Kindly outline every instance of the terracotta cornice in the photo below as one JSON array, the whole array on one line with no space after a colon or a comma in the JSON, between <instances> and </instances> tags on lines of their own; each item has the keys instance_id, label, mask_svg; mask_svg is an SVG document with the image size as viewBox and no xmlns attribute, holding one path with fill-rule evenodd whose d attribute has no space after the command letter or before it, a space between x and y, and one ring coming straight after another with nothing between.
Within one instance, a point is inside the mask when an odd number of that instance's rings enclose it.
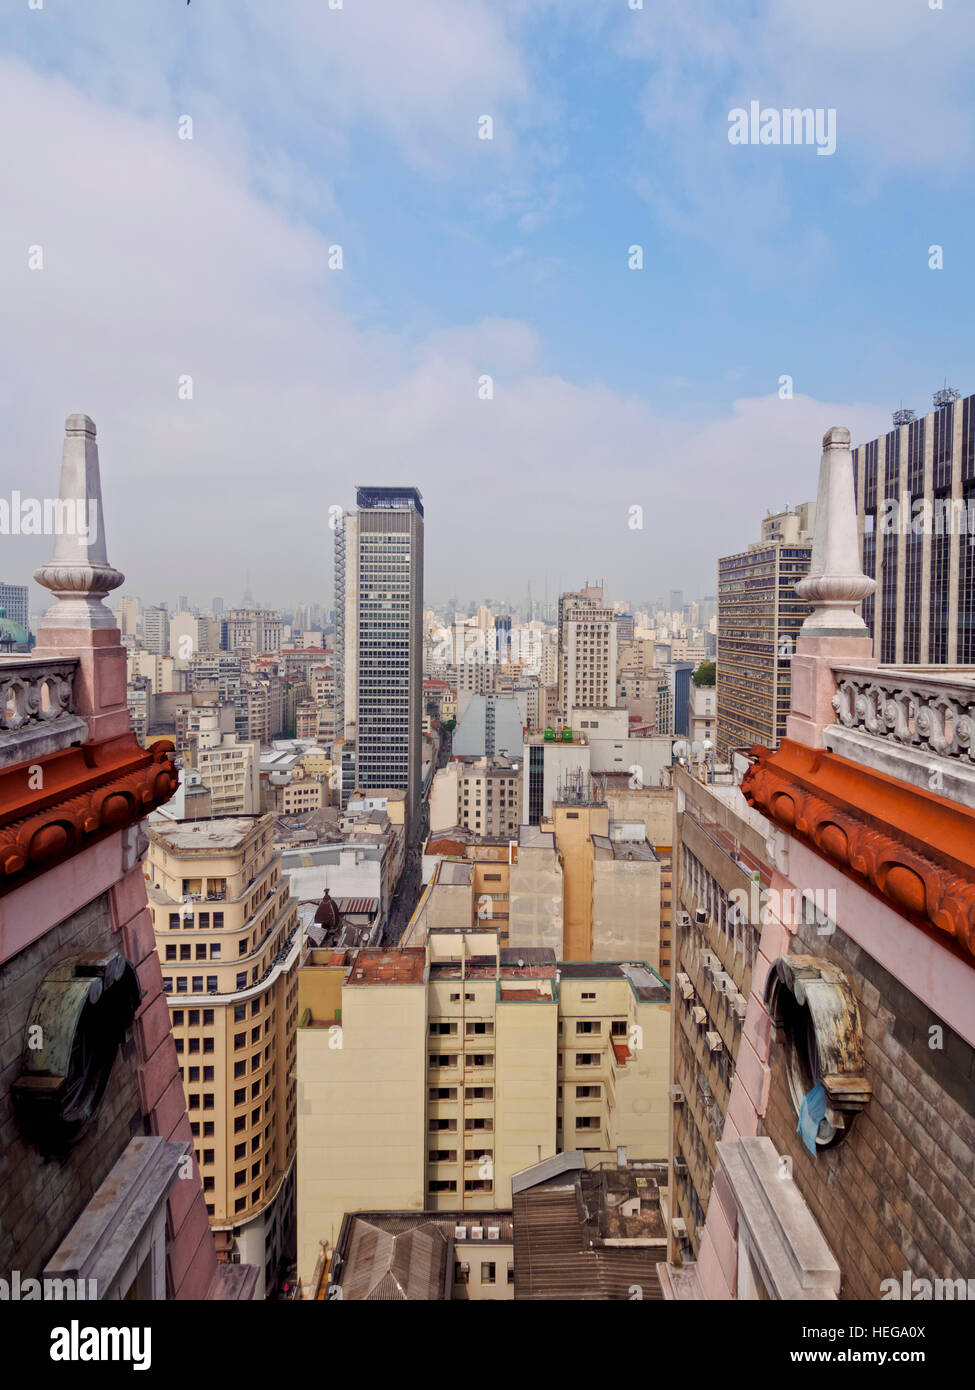
<instances>
[{"instance_id":1,"label":"terracotta cornice","mask_svg":"<svg viewBox=\"0 0 975 1390\"><path fill-rule=\"evenodd\" d=\"M179 785L171 740L161 740L144 750L132 733L63 750L0 771L0 895L74 855L113 832L140 822L152 810L169 800Z\"/></svg>"},{"instance_id":2,"label":"terracotta cornice","mask_svg":"<svg viewBox=\"0 0 975 1390\"><path fill-rule=\"evenodd\" d=\"M972 963L975 952L975 814L968 808L832 753L784 740L775 754L758 745L749 750L754 760L740 787L749 804L830 861L921 928L934 929Z\"/></svg>"}]
</instances>

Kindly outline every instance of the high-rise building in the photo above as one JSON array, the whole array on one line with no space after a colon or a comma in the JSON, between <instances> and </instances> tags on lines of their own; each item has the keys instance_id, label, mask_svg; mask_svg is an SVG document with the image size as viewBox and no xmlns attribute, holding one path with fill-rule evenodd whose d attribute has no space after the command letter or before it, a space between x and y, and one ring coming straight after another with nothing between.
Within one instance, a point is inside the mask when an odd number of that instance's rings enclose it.
<instances>
[{"instance_id":1,"label":"high-rise building","mask_svg":"<svg viewBox=\"0 0 975 1390\"><path fill-rule=\"evenodd\" d=\"M560 710L566 715L570 709L611 708L616 704L617 628L613 606L604 602L602 587L587 587L577 592L561 594L559 601L558 622L558 674Z\"/></svg>"},{"instance_id":2,"label":"high-rise building","mask_svg":"<svg viewBox=\"0 0 975 1390\"><path fill-rule=\"evenodd\" d=\"M138 631L139 611L139 601L137 597L121 597L119 606L121 631L124 636L136 637Z\"/></svg>"},{"instance_id":3,"label":"high-rise building","mask_svg":"<svg viewBox=\"0 0 975 1390\"><path fill-rule=\"evenodd\" d=\"M143 644L149 653L161 656L169 656L169 615L165 605L146 607L143 612Z\"/></svg>"},{"instance_id":4,"label":"high-rise building","mask_svg":"<svg viewBox=\"0 0 975 1390\"><path fill-rule=\"evenodd\" d=\"M895 425L888 433L852 451L863 571L876 582L876 592L863 601L863 617L874 640L873 655L882 663L965 665L975 663L975 394L961 401L950 388L935 394L935 409L921 419L907 419L913 412L897 412Z\"/></svg>"},{"instance_id":5,"label":"high-rise building","mask_svg":"<svg viewBox=\"0 0 975 1390\"><path fill-rule=\"evenodd\" d=\"M719 559L717 667L717 755L725 762L733 749L759 745L776 748L784 736L791 691L791 662L798 632L810 606L795 594L795 583L808 572L812 554L813 505L807 502L794 510L767 516L762 523L762 538L745 551ZM680 712L675 704L675 722Z\"/></svg>"},{"instance_id":6,"label":"high-rise building","mask_svg":"<svg viewBox=\"0 0 975 1390\"><path fill-rule=\"evenodd\" d=\"M6 617L25 631L29 631L29 600L28 587L24 585L9 584L0 582L0 606L5 612Z\"/></svg>"},{"instance_id":7,"label":"high-rise building","mask_svg":"<svg viewBox=\"0 0 975 1390\"><path fill-rule=\"evenodd\" d=\"M282 645L282 621L280 615L272 610L251 607L231 610L227 618L227 638L228 650L234 652L245 649L253 655L279 652Z\"/></svg>"},{"instance_id":8,"label":"high-rise building","mask_svg":"<svg viewBox=\"0 0 975 1390\"><path fill-rule=\"evenodd\" d=\"M412 827L419 808L421 788L422 703L422 643L424 519L421 495L414 487L358 487L356 512L344 515L336 532L335 561L336 624L335 648L336 726L344 742L342 805L354 789L393 788L407 791L407 824Z\"/></svg>"},{"instance_id":9,"label":"high-rise building","mask_svg":"<svg viewBox=\"0 0 975 1390\"><path fill-rule=\"evenodd\" d=\"M257 1296L271 1292L294 1219L296 1118L294 1070L297 1016L297 967L300 944L297 910L273 842L271 815L206 821L157 822L149 826L148 887L149 905L188 1112L212 1230L225 1258L251 1263L261 1270Z\"/></svg>"}]
</instances>

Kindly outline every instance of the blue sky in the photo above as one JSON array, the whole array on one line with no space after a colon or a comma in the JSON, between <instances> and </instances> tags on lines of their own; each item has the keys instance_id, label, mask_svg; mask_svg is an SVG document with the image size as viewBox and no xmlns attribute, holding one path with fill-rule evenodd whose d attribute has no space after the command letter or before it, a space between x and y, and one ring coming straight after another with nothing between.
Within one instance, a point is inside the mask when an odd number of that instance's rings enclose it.
<instances>
[{"instance_id":1,"label":"blue sky","mask_svg":"<svg viewBox=\"0 0 975 1390\"><path fill-rule=\"evenodd\" d=\"M4 492L55 487L62 417L83 409L99 423L110 556L143 598L241 596L245 568L266 602L329 597L328 506L350 501L354 481L416 483L427 499L428 596L514 596L601 573L612 595L640 601L670 587L713 592L717 556L754 540L763 511L815 495L820 436L830 423L849 424L856 441L881 431L900 402L924 411L943 380L974 391L971 251L975 12L959 0L836 0L629 6L626 0L347 0L335 11L323 1L46 0L40 12L10 0L0 21L3 123L0 285L14 328L3 348ZM754 99L766 107L836 108L837 153L820 157L813 146L729 145L728 112ZM15 580L45 558L46 542L5 538L3 578ZM44 246L44 272L25 271L27 246ZM177 401L175 381L193 375L194 400ZM642 533L626 528L632 503L647 512ZM494 377L494 399L477 400L480 374ZM327 269L328 246L343 246L343 270ZM177 140L177 121L192 114L194 140ZM943 246L944 270L928 269L930 245ZM477 120L490 114L495 138L478 140ZM631 245L643 247L644 270L627 268ZM793 377L794 399L778 398L781 375ZM170 526L145 528L147 505Z\"/></svg>"}]
</instances>

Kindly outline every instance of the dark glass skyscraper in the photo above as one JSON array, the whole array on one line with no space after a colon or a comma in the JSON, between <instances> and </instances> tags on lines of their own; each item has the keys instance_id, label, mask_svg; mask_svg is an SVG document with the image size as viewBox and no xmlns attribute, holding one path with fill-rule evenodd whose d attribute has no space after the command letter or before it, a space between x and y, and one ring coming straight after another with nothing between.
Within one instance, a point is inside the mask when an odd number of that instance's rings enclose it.
<instances>
[{"instance_id":1,"label":"dark glass skyscraper","mask_svg":"<svg viewBox=\"0 0 975 1390\"><path fill-rule=\"evenodd\" d=\"M386 788L406 791L408 822L413 825L419 805L422 769L422 636L424 519L421 495L414 487L358 487L356 512L342 516L336 531L335 564L336 637L335 641L336 731L342 731L342 805L354 789Z\"/></svg>"}]
</instances>

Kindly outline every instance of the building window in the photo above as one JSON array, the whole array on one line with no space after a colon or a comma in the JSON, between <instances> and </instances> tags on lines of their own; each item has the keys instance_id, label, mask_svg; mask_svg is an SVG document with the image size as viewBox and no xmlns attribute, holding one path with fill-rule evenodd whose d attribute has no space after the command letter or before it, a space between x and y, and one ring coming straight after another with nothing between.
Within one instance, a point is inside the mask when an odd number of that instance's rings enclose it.
<instances>
[{"instance_id":1,"label":"building window","mask_svg":"<svg viewBox=\"0 0 975 1390\"><path fill-rule=\"evenodd\" d=\"M494 1284L496 1276L496 1266L494 1262L482 1262L481 1267L481 1284Z\"/></svg>"}]
</instances>

